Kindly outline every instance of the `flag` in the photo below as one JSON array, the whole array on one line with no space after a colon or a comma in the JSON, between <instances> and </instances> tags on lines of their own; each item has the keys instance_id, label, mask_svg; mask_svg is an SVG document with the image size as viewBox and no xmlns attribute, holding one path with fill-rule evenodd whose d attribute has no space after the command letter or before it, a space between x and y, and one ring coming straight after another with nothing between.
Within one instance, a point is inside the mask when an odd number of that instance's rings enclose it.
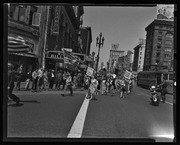
<instances>
[{"instance_id":1,"label":"flag","mask_svg":"<svg viewBox=\"0 0 180 145\"><path fill-rule=\"evenodd\" d=\"M25 40L24 39L20 37L15 37L17 38L10 36L8 36L8 52L28 52L30 50L30 46L26 44Z\"/></svg>"},{"instance_id":2,"label":"flag","mask_svg":"<svg viewBox=\"0 0 180 145\"><path fill-rule=\"evenodd\" d=\"M80 62L80 61L79 57L73 55L72 53L65 50L63 50L64 56L64 63L66 64L70 64L74 65L79 66Z\"/></svg>"}]
</instances>

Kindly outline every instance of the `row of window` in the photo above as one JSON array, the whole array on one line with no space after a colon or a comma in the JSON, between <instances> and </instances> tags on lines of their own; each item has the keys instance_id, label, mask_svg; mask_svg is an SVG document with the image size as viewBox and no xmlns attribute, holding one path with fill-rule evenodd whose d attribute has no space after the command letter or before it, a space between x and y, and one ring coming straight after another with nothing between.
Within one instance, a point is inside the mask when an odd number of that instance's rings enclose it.
<instances>
[{"instance_id":1,"label":"row of window","mask_svg":"<svg viewBox=\"0 0 180 145\"><path fill-rule=\"evenodd\" d=\"M38 7L34 6L30 6L14 5L10 5L9 8L8 14L10 18L11 18L16 21L18 21L25 24L35 26L40 26L41 14L36 11L38 11Z\"/></svg>"}]
</instances>

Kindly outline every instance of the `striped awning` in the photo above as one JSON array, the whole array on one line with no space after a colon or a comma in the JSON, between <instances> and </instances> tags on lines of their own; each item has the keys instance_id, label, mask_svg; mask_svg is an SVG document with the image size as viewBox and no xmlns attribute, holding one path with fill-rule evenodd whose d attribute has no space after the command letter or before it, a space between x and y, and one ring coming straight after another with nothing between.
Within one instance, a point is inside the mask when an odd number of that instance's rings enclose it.
<instances>
[{"instance_id":1,"label":"striped awning","mask_svg":"<svg viewBox=\"0 0 180 145\"><path fill-rule=\"evenodd\" d=\"M8 36L8 52L15 52L26 53L31 49L30 45L26 44L25 40L21 37L16 37Z\"/></svg>"}]
</instances>

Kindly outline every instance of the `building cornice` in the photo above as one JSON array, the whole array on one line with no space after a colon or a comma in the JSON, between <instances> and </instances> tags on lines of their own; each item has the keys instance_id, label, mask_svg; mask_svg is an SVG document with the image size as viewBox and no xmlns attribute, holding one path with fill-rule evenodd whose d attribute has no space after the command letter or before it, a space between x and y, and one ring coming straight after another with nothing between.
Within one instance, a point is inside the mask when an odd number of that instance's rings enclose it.
<instances>
[{"instance_id":1,"label":"building cornice","mask_svg":"<svg viewBox=\"0 0 180 145\"><path fill-rule=\"evenodd\" d=\"M161 20L155 19L153 22L148 25L145 29L147 31L153 27L153 26L158 25L164 25L173 27L174 23L174 21L165 20Z\"/></svg>"}]
</instances>

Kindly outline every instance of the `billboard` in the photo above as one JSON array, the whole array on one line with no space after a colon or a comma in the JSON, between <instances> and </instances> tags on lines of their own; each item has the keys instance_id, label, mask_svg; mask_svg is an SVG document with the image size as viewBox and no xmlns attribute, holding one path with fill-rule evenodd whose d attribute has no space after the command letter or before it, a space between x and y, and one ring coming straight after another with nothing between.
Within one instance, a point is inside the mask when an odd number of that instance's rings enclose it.
<instances>
[{"instance_id":1,"label":"billboard","mask_svg":"<svg viewBox=\"0 0 180 145\"><path fill-rule=\"evenodd\" d=\"M157 4L157 19L164 20L169 20L173 21L174 19L174 5L172 4Z\"/></svg>"}]
</instances>

